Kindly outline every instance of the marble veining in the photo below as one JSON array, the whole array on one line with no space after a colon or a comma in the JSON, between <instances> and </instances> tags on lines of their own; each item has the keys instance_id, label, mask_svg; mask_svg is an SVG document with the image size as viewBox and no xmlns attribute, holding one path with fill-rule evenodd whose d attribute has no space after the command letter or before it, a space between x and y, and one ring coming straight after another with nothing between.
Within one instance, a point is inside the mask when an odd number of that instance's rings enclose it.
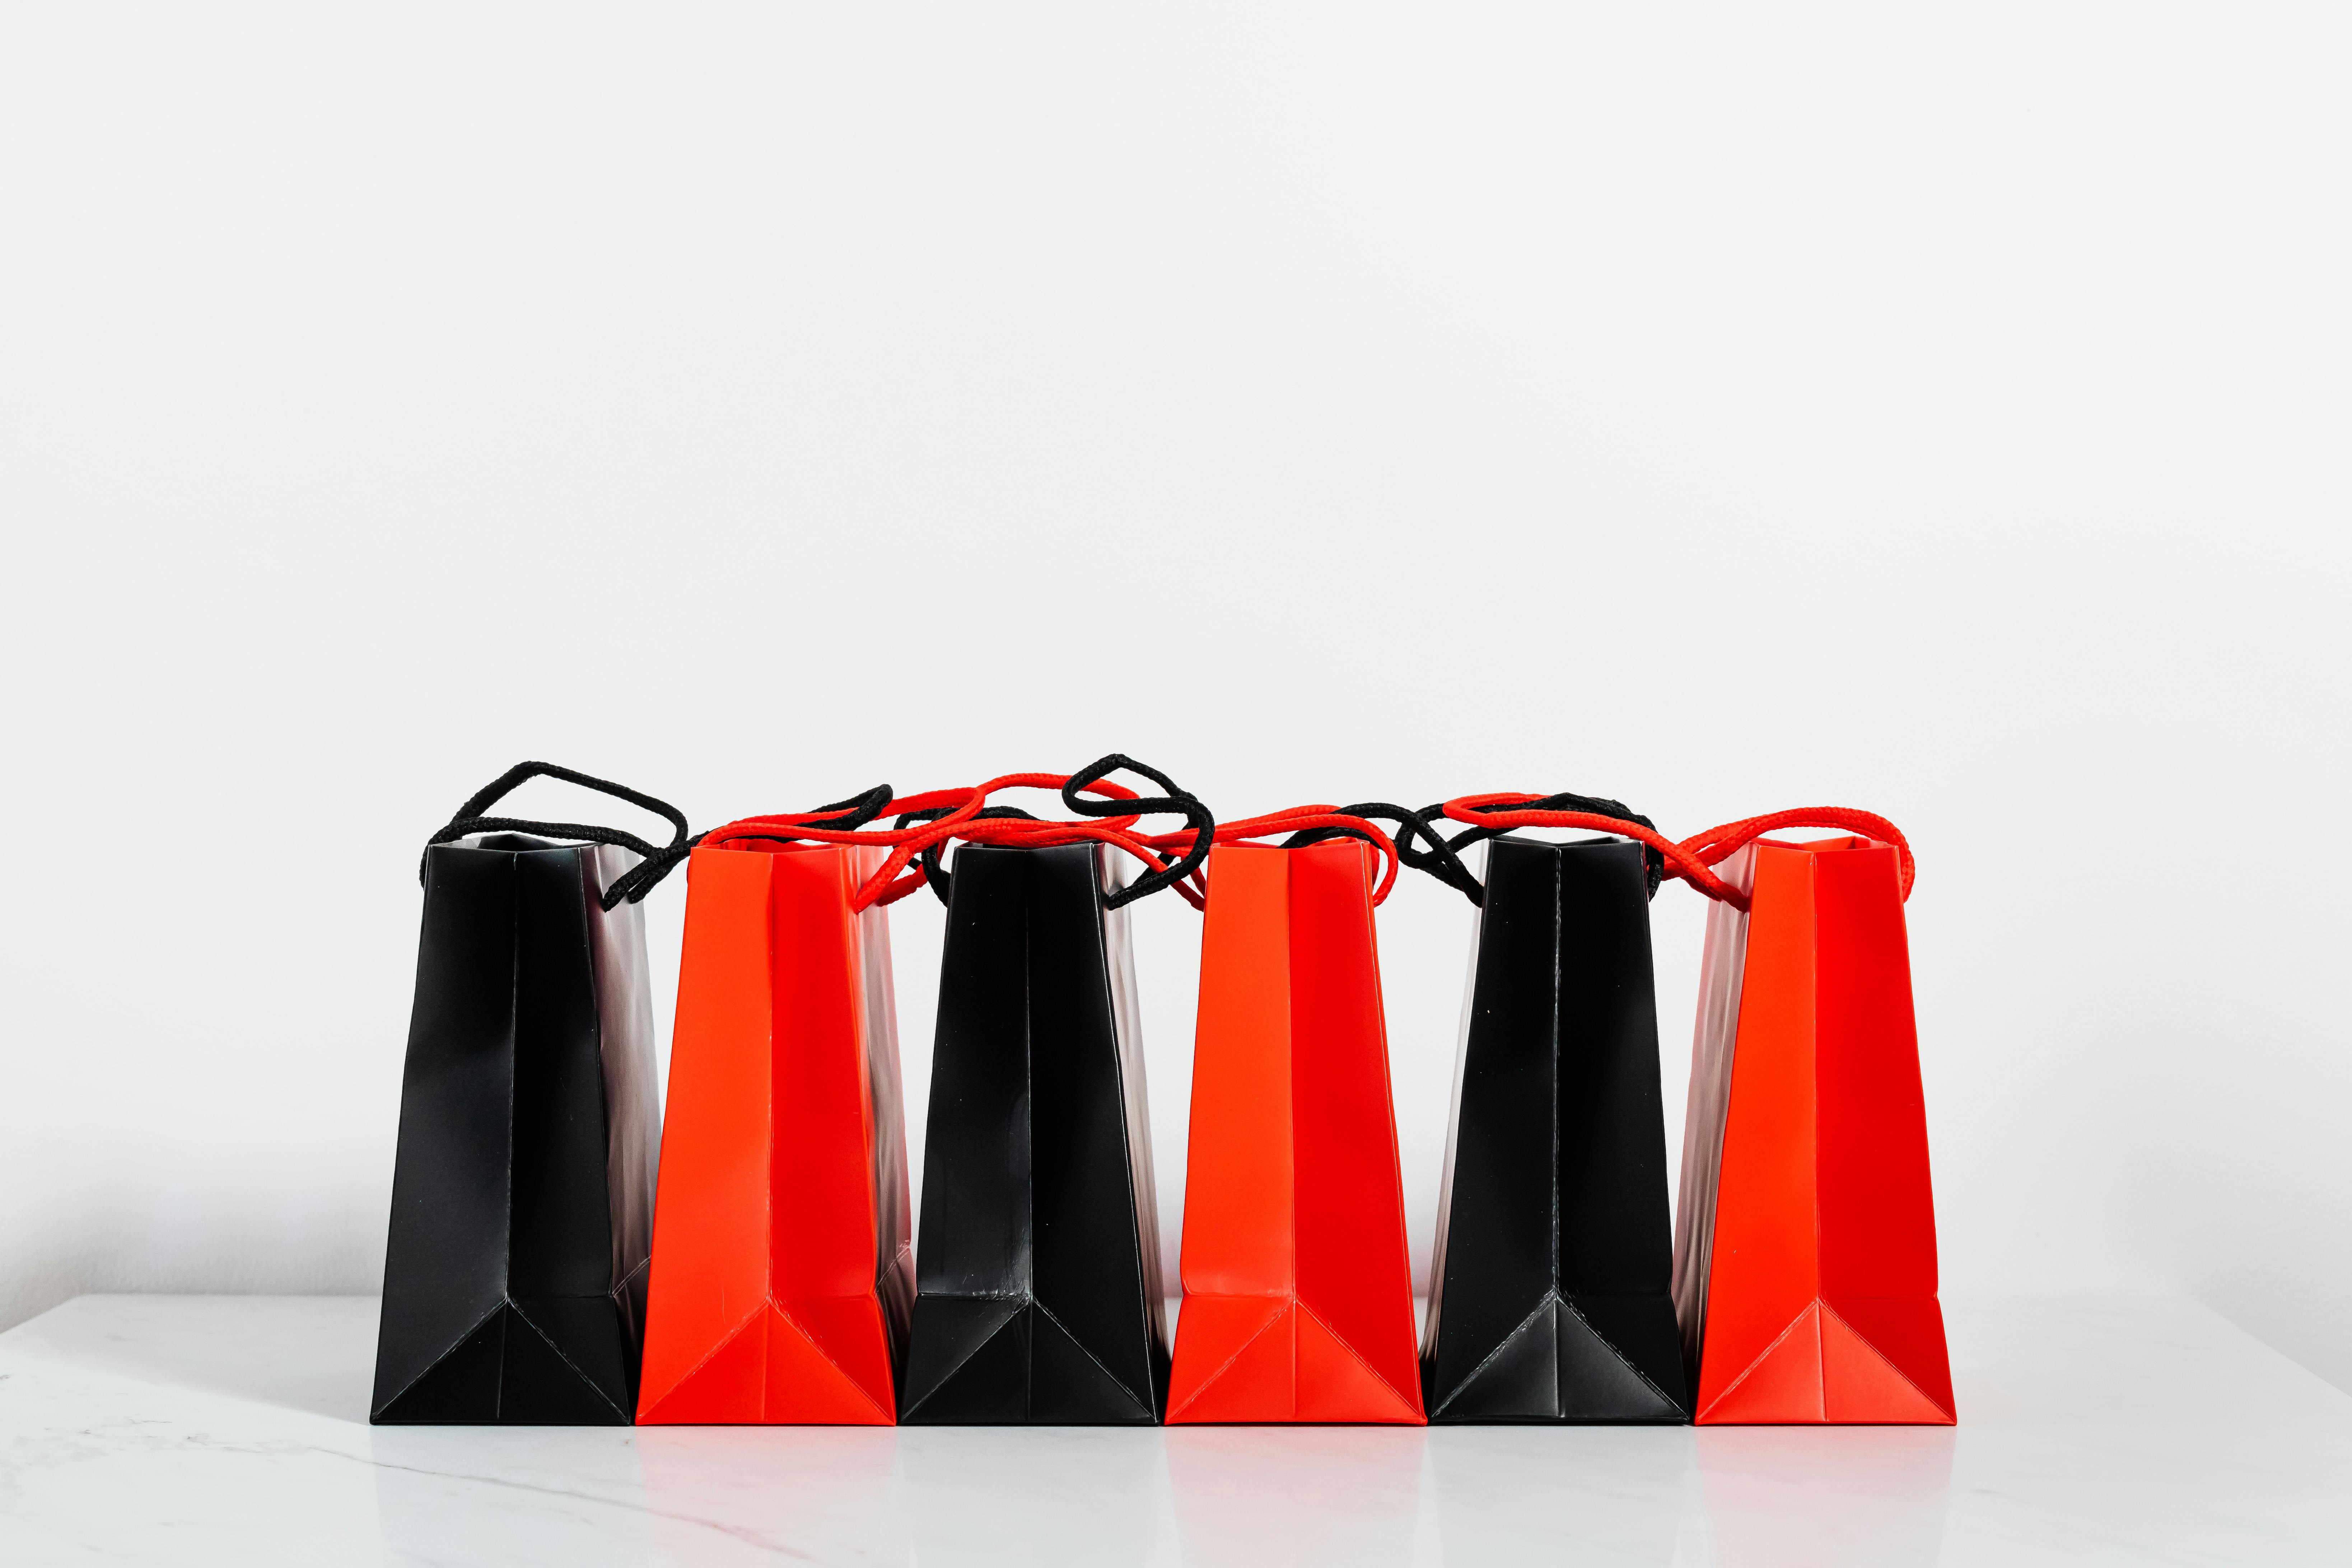
<instances>
[{"instance_id":1,"label":"marble veining","mask_svg":"<svg viewBox=\"0 0 2352 1568\"><path fill-rule=\"evenodd\" d=\"M590 1568L604 1564L1394 1564L1538 1563L1915 1565L2352 1562L2352 1400L2205 1310L2171 1297L1948 1301L1961 1426L1957 1428L1192 1427L1189 1428L369 1428L375 1304L365 1299L86 1297L0 1335L0 1562L8 1564L484 1564Z\"/></svg>"}]
</instances>

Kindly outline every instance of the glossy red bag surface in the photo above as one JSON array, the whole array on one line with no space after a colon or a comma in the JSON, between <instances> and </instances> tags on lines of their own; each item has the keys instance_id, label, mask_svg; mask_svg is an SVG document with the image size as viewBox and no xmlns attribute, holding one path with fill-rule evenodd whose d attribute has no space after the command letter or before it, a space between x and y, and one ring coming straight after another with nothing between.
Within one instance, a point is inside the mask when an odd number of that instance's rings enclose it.
<instances>
[{"instance_id":1,"label":"glossy red bag surface","mask_svg":"<svg viewBox=\"0 0 2352 1568\"><path fill-rule=\"evenodd\" d=\"M746 839L693 852L655 1224L640 1423L893 1423L897 1405L893 1373L912 1300L912 1256L886 909L854 909L853 893L883 860L878 847Z\"/></svg>"},{"instance_id":2,"label":"glossy red bag surface","mask_svg":"<svg viewBox=\"0 0 2352 1568\"><path fill-rule=\"evenodd\" d=\"M1710 910L1676 1226L1675 1297L1687 1357L1696 1366L1697 1423L1952 1423L1955 1412L1937 1289L1934 1215L1903 901L1908 876L1895 847L1849 837L1799 845L1759 839L1722 860L1718 874L1749 900L1748 911L1720 901Z\"/></svg>"},{"instance_id":3,"label":"glossy red bag surface","mask_svg":"<svg viewBox=\"0 0 2352 1568\"><path fill-rule=\"evenodd\" d=\"M1210 852L1181 1252L1182 1301L1173 1354L1168 1422L1423 1422L1416 1337L1372 912L1374 851L1364 843L1344 838L1293 849L1223 843Z\"/></svg>"}]
</instances>

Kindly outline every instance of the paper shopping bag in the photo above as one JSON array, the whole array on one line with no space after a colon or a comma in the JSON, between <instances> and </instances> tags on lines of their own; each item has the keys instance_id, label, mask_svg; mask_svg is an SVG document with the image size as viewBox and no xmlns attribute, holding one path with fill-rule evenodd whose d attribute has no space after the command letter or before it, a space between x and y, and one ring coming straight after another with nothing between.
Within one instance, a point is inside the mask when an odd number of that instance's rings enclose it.
<instances>
[{"instance_id":1,"label":"paper shopping bag","mask_svg":"<svg viewBox=\"0 0 2352 1568\"><path fill-rule=\"evenodd\" d=\"M1491 842L1472 959L1421 1371L1431 1422L1685 1423L1691 1413L1670 1290L1672 1258L1649 914L1652 883L1641 844L1616 839L1559 844L1502 837Z\"/></svg>"},{"instance_id":2,"label":"paper shopping bag","mask_svg":"<svg viewBox=\"0 0 2352 1568\"><path fill-rule=\"evenodd\" d=\"M635 1404L657 1138L652 1026L642 912L635 901L684 850L686 819L652 798L546 764L525 763L475 797L425 851L424 910L415 1002L404 1069L372 1418L376 1423L628 1424ZM527 823L483 815L508 789L539 773L586 784L670 816L678 838L661 852L629 835L585 825Z\"/></svg>"},{"instance_id":3,"label":"paper shopping bag","mask_svg":"<svg viewBox=\"0 0 2352 1568\"><path fill-rule=\"evenodd\" d=\"M1952 1423L1955 1410L1939 1305L1932 1195L1903 904L1908 882L1907 851L1878 838L1853 837L1798 845L1758 839L1722 860L1718 874L1749 900L1746 912L1723 902L1710 910L1689 1100L1675 1248L1675 1294L1687 1360L1695 1371L1698 1423ZM1717 848L1742 835L1717 829Z\"/></svg>"},{"instance_id":4,"label":"paper shopping bag","mask_svg":"<svg viewBox=\"0 0 2352 1568\"><path fill-rule=\"evenodd\" d=\"M1124 908L1109 907L1103 847L1090 841L1026 848L966 842L954 856L938 1006L913 1315L898 1411L901 1422L952 1424L1153 1424L1163 1407L1169 1366L1135 985Z\"/></svg>"},{"instance_id":5,"label":"paper shopping bag","mask_svg":"<svg viewBox=\"0 0 2352 1568\"><path fill-rule=\"evenodd\" d=\"M1167 1419L1176 1422L1361 1422L1420 1424L1423 1419L1414 1341L1414 1318L1372 915L1373 849L1349 837L1296 848L1223 843L1210 851L1181 1254L1182 1299Z\"/></svg>"},{"instance_id":6,"label":"paper shopping bag","mask_svg":"<svg viewBox=\"0 0 2352 1568\"><path fill-rule=\"evenodd\" d=\"M896 1417L895 1377L913 1295L910 1230L887 909L855 907L855 892L884 858L880 847L740 838L697 848L688 865L689 883L652 1256L640 1422L890 1424Z\"/></svg>"}]
</instances>

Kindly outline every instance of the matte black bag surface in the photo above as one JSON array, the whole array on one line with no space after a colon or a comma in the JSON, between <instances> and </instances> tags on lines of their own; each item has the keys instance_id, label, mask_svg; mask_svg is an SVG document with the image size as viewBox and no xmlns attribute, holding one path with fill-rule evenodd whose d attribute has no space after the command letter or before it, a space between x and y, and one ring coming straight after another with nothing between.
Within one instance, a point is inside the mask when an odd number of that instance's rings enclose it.
<instances>
[{"instance_id":1,"label":"matte black bag surface","mask_svg":"<svg viewBox=\"0 0 2352 1568\"><path fill-rule=\"evenodd\" d=\"M1504 837L1491 842L1449 1143L1423 1362L1423 1393L1431 1422L1687 1423L1690 1407L1670 1289L1672 1258L1648 910L1651 884L1641 845L1614 839L1560 845Z\"/></svg>"},{"instance_id":2,"label":"matte black bag surface","mask_svg":"<svg viewBox=\"0 0 2352 1568\"><path fill-rule=\"evenodd\" d=\"M1098 844L1082 843L1034 849L966 844L956 852L941 974L917 1259L917 1292L898 1414L905 1424L1154 1424L1164 1411L1170 1363L1133 975L1124 910L1105 908L1105 857Z\"/></svg>"},{"instance_id":3,"label":"matte black bag surface","mask_svg":"<svg viewBox=\"0 0 2352 1568\"><path fill-rule=\"evenodd\" d=\"M642 911L634 900L603 906L624 878L649 887L638 853L614 843L558 844L520 833L494 832L427 848L417 984L404 1071L372 1422L629 1425L636 1398L658 1134L651 1008ZM478 816L480 795L451 827L505 823Z\"/></svg>"}]
</instances>

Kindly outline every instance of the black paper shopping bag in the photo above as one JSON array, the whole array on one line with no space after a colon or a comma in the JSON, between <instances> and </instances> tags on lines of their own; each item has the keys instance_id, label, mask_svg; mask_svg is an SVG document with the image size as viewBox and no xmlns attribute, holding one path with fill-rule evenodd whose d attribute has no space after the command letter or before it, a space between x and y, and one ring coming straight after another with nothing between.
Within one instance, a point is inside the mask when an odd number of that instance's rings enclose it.
<instances>
[{"instance_id":1,"label":"black paper shopping bag","mask_svg":"<svg viewBox=\"0 0 2352 1568\"><path fill-rule=\"evenodd\" d=\"M1500 837L1488 847L1423 1346L1423 1391L1431 1422L1687 1423L1690 1407L1670 1289L1672 1261L1648 905L1658 878L1643 844L1616 839L1559 844ZM1634 821L1617 803L1551 796L1551 801Z\"/></svg>"},{"instance_id":2,"label":"black paper shopping bag","mask_svg":"<svg viewBox=\"0 0 2352 1568\"><path fill-rule=\"evenodd\" d=\"M1103 908L1103 851L1092 843L1035 848L966 845L957 849L939 998L913 1315L899 1419L911 1423L1154 1423L1164 1405L1169 1363L1141 1058L1132 1015L1134 986L1124 912Z\"/></svg>"},{"instance_id":3,"label":"black paper shopping bag","mask_svg":"<svg viewBox=\"0 0 2352 1568\"><path fill-rule=\"evenodd\" d=\"M635 1403L658 1133L651 1007L640 898L688 847L684 817L653 798L549 764L523 763L474 797L427 847L422 868L425 895L415 996L404 1070L372 1422L628 1425ZM543 774L600 789L670 817L677 834L667 849L602 826L486 816L489 806L524 779Z\"/></svg>"},{"instance_id":4,"label":"black paper shopping bag","mask_svg":"<svg viewBox=\"0 0 2352 1568\"><path fill-rule=\"evenodd\" d=\"M1196 868L1214 829L1205 807L1152 771L1118 757L1062 783L1066 803L1093 817L1113 809L1078 795L1114 763L1149 774L1170 790L1170 798L1119 800L1118 812L1182 811L1199 830L1192 857L1123 888L1111 879L1102 841L1029 846L967 842L955 851L939 998L917 1259L917 1291L898 1414L904 1424L1155 1424L1164 1411L1170 1367L1146 1095L1125 903ZM1008 833L1049 837L1054 825L995 824Z\"/></svg>"}]
</instances>

